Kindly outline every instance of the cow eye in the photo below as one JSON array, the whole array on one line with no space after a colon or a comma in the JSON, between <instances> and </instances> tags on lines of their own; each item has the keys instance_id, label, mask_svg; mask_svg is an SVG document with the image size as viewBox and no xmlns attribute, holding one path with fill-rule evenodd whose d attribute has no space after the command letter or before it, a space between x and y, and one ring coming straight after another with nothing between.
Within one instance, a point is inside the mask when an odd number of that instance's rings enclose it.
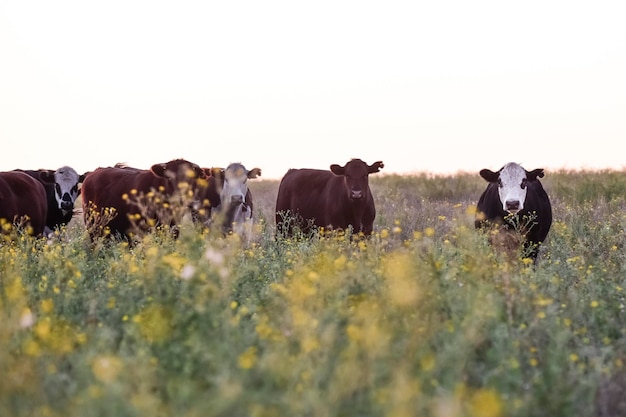
<instances>
[{"instance_id":1,"label":"cow eye","mask_svg":"<svg viewBox=\"0 0 626 417\"><path fill-rule=\"evenodd\" d=\"M523 179L520 186L521 186L521 189L525 189L527 185L527 179Z\"/></svg>"},{"instance_id":2,"label":"cow eye","mask_svg":"<svg viewBox=\"0 0 626 417\"><path fill-rule=\"evenodd\" d=\"M500 188L503 186L502 181L500 178L498 178L497 183Z\"/></svg>"},{"instance_id":3,"label":"cow eye","mask_svg":"<svg viewBox=\"0 0 626 417\"><path fill-rule=\"evenodd\" d=\"M57 182L55 185L55 189L58 195L61 195L61 188L59 184Z\"/></svg>"}]
</instances>

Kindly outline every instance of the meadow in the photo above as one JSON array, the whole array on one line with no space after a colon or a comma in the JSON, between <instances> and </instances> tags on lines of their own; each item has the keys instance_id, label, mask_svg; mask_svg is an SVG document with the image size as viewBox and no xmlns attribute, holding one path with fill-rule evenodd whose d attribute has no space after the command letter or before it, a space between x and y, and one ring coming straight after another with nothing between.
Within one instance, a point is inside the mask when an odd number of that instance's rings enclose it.
<instances>
[{"instance_id":1,"label":"meadow","mask_svg":"<svg viewBox=\"0 0 626 417\"><path fill-rule=\"evenodd\" d=\"M256 219L254 240L246 247L237 236L223 237L184 222L176 240L164 229L146 236L134 246L97 240L92 245L78 217L51 239L35 239L16 231L2 236L0 254L0 416L321 416L457 417L610 416L626 414L626 318L624 294L626 287L626 172L590 172L548 171L542 181L553 203L554 223L535 265L521 255L499 251L488 245L488 236L474 229L475 204L486 183L475 173L440 176L377 175L369 177L378 212L373 236L365 241L348 233L312 238L274 239L274 206L279 181L251 180Z\"/></svg>"}]
</instances>

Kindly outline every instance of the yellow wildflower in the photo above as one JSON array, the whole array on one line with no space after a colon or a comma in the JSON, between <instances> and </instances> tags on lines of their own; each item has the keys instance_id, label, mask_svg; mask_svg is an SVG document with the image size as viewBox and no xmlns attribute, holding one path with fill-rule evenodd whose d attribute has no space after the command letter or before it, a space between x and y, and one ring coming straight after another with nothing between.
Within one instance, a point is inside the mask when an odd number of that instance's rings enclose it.
<instances>
[{"instance_id":1,"label":"yellow wildflower","mask_svg":"<svg viewBox=\"0 0 626 417\"><path fill-rule=\"evenodd\" d=\"M499 394L494 389L480 389L471 397L470 402L471 415L477 417L499 417L502 413L503 410L502 401Z\"/></svg>"},{"instance_id":2,"label":"yellow wildflower","mask_svg":"<svg viewBox=\"0 0 626 417\"><path fill-rule=\"evenodd\" d=\"M257 351L256 347L252 346L238 356L238 366L242 369L251 369L256 364L257 358Z\"/></svg>"},{"instance_id":3,"label":"yellow wildflower","mask_svg":"<svg viewBox=\"0 0 626 417\"><path fill-rule=\"evenodd\" d=\"M169 336L172 326L171 322L172 322L171 312L166 308L158 305L150 305L144 309L141 313L133 318L133 321L138 324L141 334L147 339L152 342L162 342Z\"/></svg>"},{"instance_id":4,"label":"yellow wildflower","mask_svg":"<svg viewBox=\"0 0 626 417\"><path fill-rule=\"evenodd\" d=\"M46 314L51 312L54 307L54 300L53 302L52 298L46 298L45 300L41 300L41 312Z\"/></svg>"},{"instance_id":5,"label":"yellow wildflower","mask_svg":"<svg viewBox=\"0 0 626 417\"><path fill-rule=\"evenodd\" d=\"M94 375L97 379L105 383L109 383L115 380L117 376L123 368L123 363L119 358L112 356L105 355L96 357L92 362L91 368Z\"/></svg>"}]
</instances>

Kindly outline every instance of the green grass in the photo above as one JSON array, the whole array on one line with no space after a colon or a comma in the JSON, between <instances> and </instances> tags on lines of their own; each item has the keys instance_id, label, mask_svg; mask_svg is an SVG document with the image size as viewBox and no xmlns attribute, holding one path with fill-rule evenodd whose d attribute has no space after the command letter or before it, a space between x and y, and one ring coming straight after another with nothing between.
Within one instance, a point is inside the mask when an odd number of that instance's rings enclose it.
<instances>
[{"instance_id":1,"label":"green grass","mask_svg":"<svg viewBox=\"0 0 626 417\"><path fill-rule=\"evenodd\" d=\"M176 241L164 230L148 236L131 248L124 244L90 243L79 218L50 242L13 233L0 244L0 404L1 416L439 416L618 416L626 383L626 322L624 308L625 276L626 174L619 172L548 172L543 183L553 202L554 224L536 265L493 249L473 227L474 205L486 184L476 173L451 176L377 176L370 179L377 206L375 234L366 241L339 234L328 238L274 240L274 205L279 181L252 181L257 226L254 242L245 248L236 236L222 238L184 224Z\"/></svg>"}]
</instances>

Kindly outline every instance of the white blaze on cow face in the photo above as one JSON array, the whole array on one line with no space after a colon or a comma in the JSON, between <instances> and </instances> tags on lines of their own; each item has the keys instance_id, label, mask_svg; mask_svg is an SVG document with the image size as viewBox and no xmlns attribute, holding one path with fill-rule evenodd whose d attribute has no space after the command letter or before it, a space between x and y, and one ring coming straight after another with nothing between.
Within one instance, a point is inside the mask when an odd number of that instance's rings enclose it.
<instances>
[{"instance_id":1,"label":"white blaze on cow face","mask_svg":"<svg viewBox=\"0 0 626 417\"><path fill-rule=\"evenodd\" d=\"M231 164L224 172L224 184L220 194L222 204L227 205L240 205L244 203L246 194L248 190L247 180L248 178L246 168L239 164Z\"/></svg>"},{"instance_id":2,"label":"white blaze on cow face","mask_svg":"<svg viewBox=\"0 0 626 417\"><path fill-rule=\"evenodd\" d=\"M248 190L247 180L256 178L261 175L261 171L258 167L248 171L241 163L232 163L224 171L223 175L224 183L220 193L222 209L230 210L234 210L233 222L237 223L242 222L251 218L251 209L247 206L246 197Z\"/></svg>"},{"instance_id":3,"label":"white blaze on cow face","mask_svg":"<svg viewBox=\"0 0 626 417\"><path fill-rule=\"evenodd\" d=\"M54 174L55 190L55 197L58 204L58 208L65 214L72 212L74 208L74 204L77 198L80 193L78 185L81 180L81 176L72 168L67 165L56 170Z\"/></svg>"},{"instance_id":4,"label":"white blaze on cow face","mask_svg":"<svg viewBox=\"0 0 626 417\"><path fill-rule=\"evenodd\" d=\"M527 192L527 174L525 169L516 163L508 163L499 171L499 177L497 182L499 195L504 211L514 214L523 210Z\"/></svg>"}]
</instances>

